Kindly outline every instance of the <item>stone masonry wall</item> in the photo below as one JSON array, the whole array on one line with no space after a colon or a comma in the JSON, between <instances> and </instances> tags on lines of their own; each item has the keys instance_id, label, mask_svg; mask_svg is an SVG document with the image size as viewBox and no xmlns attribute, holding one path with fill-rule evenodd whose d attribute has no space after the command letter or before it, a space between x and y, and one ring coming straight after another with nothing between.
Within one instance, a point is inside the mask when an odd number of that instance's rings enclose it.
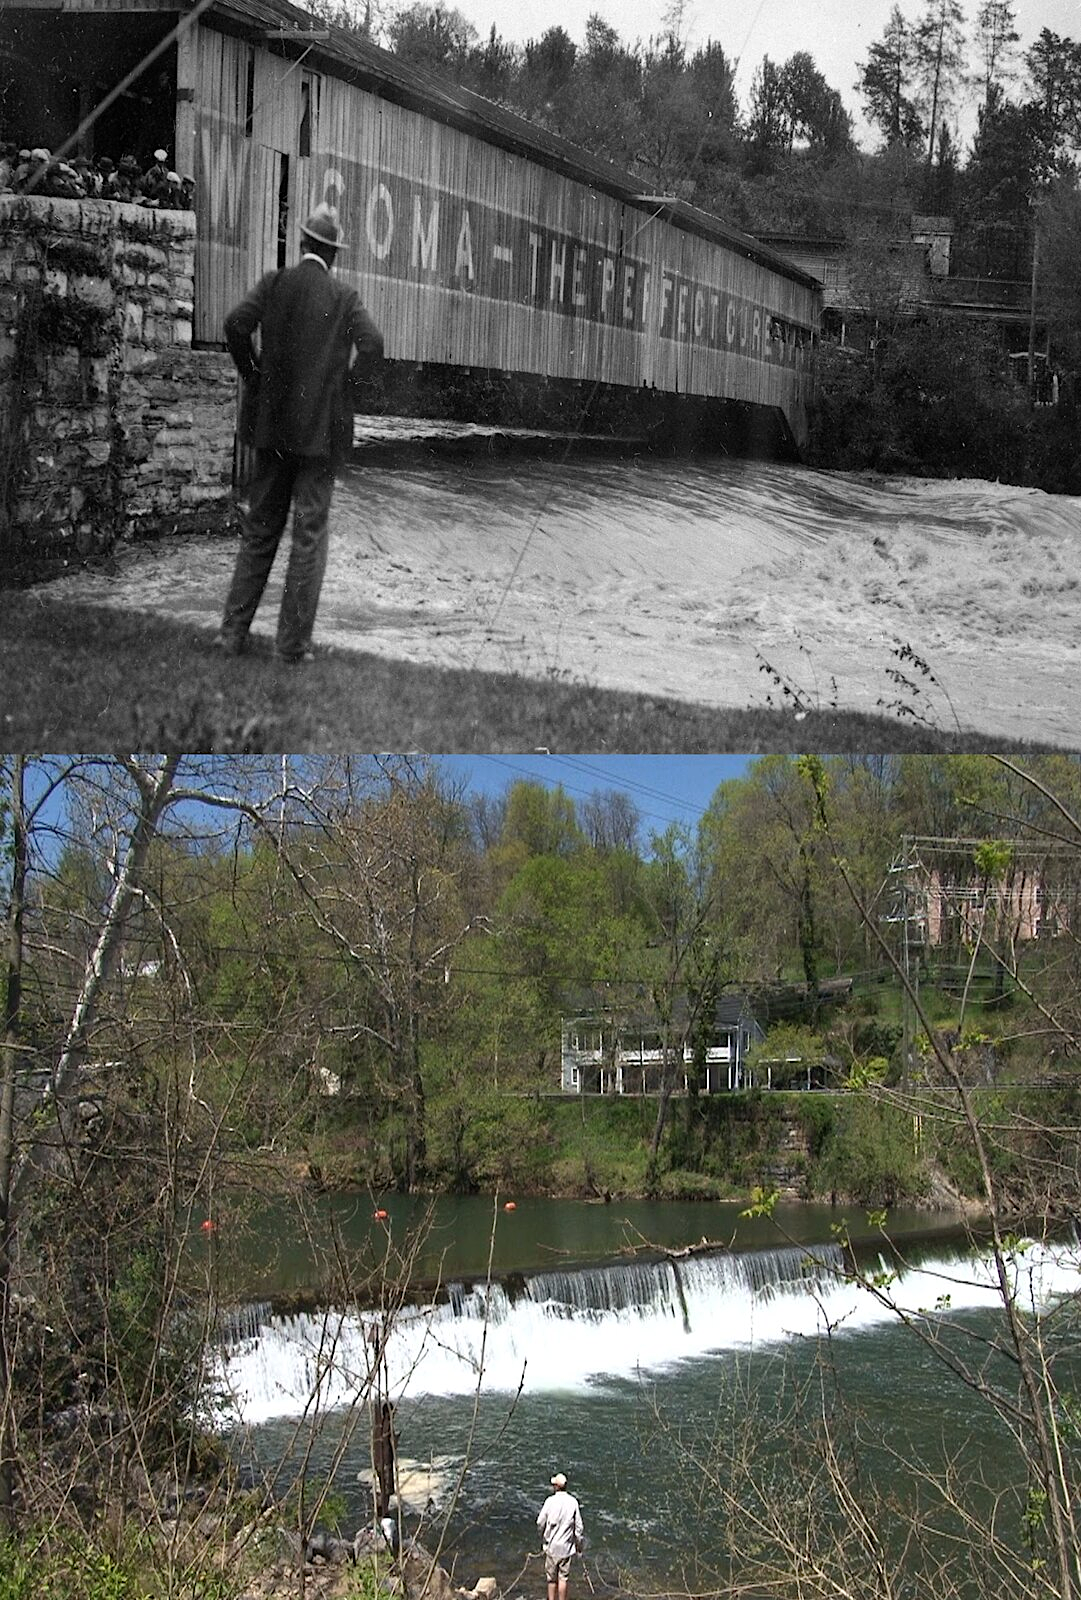
<instances>
[{"instance_id":1,"label":"stone masonry wall","mask_svg":"<svg viewBox=\"0 0 1081 1600\"><path fill-rule=\"evenodd\" d=\"M0 585L107 552L121 536L219 525L231 512L230 487L236 390L233 366L226 353L191 349L195 215L103 201L0 194Z\"/></svg>"}]
</instances>

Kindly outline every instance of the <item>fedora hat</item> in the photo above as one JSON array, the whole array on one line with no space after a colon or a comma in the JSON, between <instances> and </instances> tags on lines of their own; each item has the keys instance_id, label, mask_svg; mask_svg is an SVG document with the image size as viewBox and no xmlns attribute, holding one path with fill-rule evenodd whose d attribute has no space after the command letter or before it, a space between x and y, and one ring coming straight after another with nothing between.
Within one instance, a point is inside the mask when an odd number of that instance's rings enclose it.
<instances>
[{"instance_id":1,"label":"fedora hat","mask_svg":"<svg viewBox=\"0 0 1081 1600\"><path fill-rule=\"evenodd\" d=\"M316 207L300 228L301 234L317 242L340 250L345 248L344 237L341 227L337 208L323 201Z\"/></svg>"}]
</instances>

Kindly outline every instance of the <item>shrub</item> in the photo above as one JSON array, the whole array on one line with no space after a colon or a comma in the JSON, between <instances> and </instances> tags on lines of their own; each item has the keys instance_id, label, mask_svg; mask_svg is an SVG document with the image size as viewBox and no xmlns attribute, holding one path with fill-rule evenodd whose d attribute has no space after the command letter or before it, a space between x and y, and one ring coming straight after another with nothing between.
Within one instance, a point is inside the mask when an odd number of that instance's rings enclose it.
<instances>
[{"instance_id":1,"label":"shrub","mask_svg":"<svg viewBox=\"0 0 1081 1600\"><path fill-rule=\"evenodd\" d=\"M1066 405L1055 411L1032 411L1025 392L1008 377L998 338L989 330L932 313L901 326L869 354L831 344L821 347L816 358L816 395L811 414L809 460L824 467L908 471L937 476L983 477L1039 486L1050 491L1076 493L1081 487L1081 459L1075 419Z\"/></svg>"}]
</instances>

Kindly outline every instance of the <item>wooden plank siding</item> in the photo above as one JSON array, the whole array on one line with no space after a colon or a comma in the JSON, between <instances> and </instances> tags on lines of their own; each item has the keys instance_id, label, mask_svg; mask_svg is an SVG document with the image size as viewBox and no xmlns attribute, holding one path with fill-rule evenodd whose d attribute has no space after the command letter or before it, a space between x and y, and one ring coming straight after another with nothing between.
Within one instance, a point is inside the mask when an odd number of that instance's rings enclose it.
<instances>
[{"instance_id":1,"label":"wooden plank siding","mask_svg":"<svg viewBox=\"0 0 1081 1600\"><path fill-rule=\"evenodd\" d=\"M339 205L349 247L338 263L384 332L388 358L726 397L783 409L791 419L804 402L804 352L818 320L817 289L810 281L675 222L662 203L638 203L363 88L314 64L219 30L207 19L197 25L195 135L198 223L195 338L218 342L225 313L262 273L277 265L282 162L288 161L286 262L298 259L298 223L324 197ZM308 85L310 156L300 154L303 83Z\"/></svg>"}]
</instances>

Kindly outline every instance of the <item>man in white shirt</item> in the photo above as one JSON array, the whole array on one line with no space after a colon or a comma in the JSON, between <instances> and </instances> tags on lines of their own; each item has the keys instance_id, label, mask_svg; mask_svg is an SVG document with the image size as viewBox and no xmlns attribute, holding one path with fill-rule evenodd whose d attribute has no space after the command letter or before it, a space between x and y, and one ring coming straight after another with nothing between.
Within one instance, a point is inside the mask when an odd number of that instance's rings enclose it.
<instances>
[{"instance_id":1,"label":"man in white shirt","mask_svg":"<svg viewBox=\"0 0 1081 1600\"><path fill-rule=\"evenodd\" d=\"M584 1538L583 1524L578 1500L566 1490L566 1476L559 1471L550 1480L554 1492L545 1501L537 1517L537 1526L541 1534L544 1548L548 1600L567 1600L568 1581L571 1557L582 1549Z\"/></svg>"}]
</instances>

